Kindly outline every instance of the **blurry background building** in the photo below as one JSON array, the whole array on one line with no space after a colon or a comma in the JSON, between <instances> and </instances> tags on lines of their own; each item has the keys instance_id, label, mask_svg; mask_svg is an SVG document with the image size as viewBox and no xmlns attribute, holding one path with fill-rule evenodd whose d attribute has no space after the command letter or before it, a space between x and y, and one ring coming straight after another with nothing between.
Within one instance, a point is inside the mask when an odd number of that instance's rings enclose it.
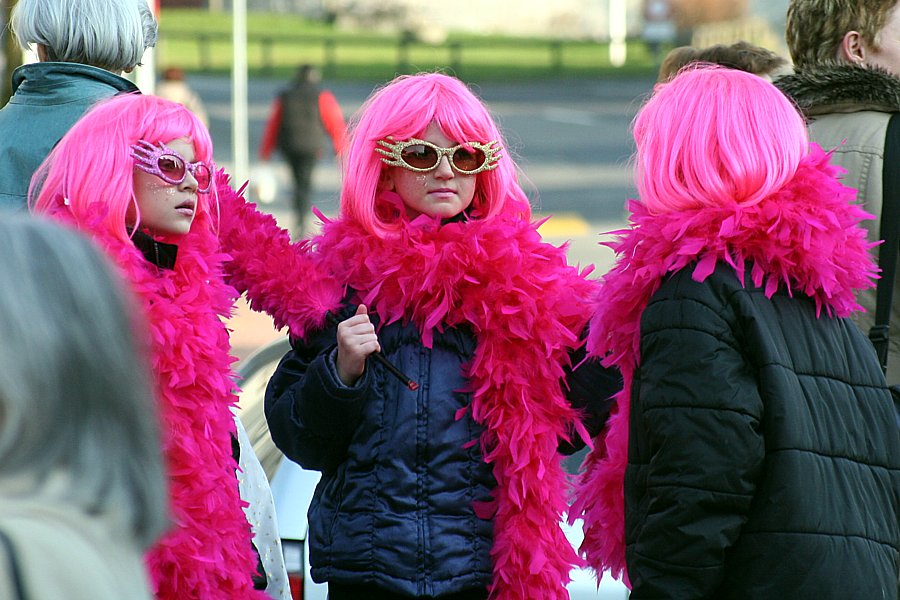
<instances>
[{"instance_id":1,"label":"blurry background building","mask_svg":"<svg viewBox=\"0 0 900 600\"><path fill-rule=\"evenodd\" d=\"M565 40L610 41L611 28L624 29L622 34L630 40L644 39L652 44L701 46L745 40L786 55L783 34L788 0L554 0L501 0L490 2L479 0L458 0L448 3L423 3L419 0L246 0L247 11L294 14L331 24L341 31L380 32L395 34L402 39L436 46L444 43L449 32L479 35L503 35ZM11 71L23 60L6 27L6 17L15 0L0 0L0 68L3 75L0 84L0 107L7 101ZM217 12L231 12L233 0L158 0L162 8L192 8ZM658 6L665 6L666 22L651 22L647 15L659 15Z\"/></svg>"},{"instance_id":2,"label":"blurry background building","mask_svg":"<svg viewBox=\"0 0 900 600\"><path fill-rule=\"evenodd\" d=\"M640 37L644 24L645 4L654 0L510 0L487 2L481 0L456 0L450 3L424 3L419 0L246 0L248 10L302 14L310 18L332 22L342 28L370 31L403 32L423 42L442 43L448 31L482 34L497 34L586 39L605 39L609 38L611 3L624 6L629 37ZM769 37L774 45L782 45L784 23L788 0L659 0L669 4L678 43L691 43L696 29L703 36L710 36L710 25L722 26L722 31L746 31L758 37ZM190 7L229 11L233 0L161 0L162 7Z\"/></svg>"}]
</instances>

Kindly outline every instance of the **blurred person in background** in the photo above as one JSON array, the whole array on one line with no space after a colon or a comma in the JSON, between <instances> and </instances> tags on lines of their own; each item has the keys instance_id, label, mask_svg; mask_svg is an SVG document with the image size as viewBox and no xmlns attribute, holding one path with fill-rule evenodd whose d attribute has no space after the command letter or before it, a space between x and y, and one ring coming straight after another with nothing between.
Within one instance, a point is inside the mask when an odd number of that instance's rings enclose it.
<instances>
[{"instance_id":1,"label":"blurred person in background","mask_svg":"<svg viewBox=\"0 0 900 600\"><path fill-rule=\"evenodd\" d=\"M18 0L12 10L11 29L23 49L35 51L40 62L20 66L12 74L13 97L0 112L0 207L26 210L29 183L33 174L55 144L83 113L98 100L118 94L139 91L134 84L121 76L139 64L146 49L156 44L157 24L146 0Z\"/></svg>"},{"instance_id":2,"label":"blurred person in background","mask_svg":"<svg viewBox=\"0 0 900 600\"><path fill-rule=\"evenodd\" d=\"M192 112L208 127L209 123L207 112L199 95L186 83L184 70L177 67L168 67L163 71L161 79L157 84L155 94L161 97L183 105Z\"/></svg>"},{"instance_id":3,"label":"blurred person in background","mask_svg":"<svg viewBox=\"0 0 900 600\"><path fill-rule=\"evenodd\" d=\"M85 237L53 223L19 214L0 217L0 360L0 593L3 599L68 600L149 600L153 597L142 556L169 524L159 422L149 371L148 337L144 324L135 319L136 304L110 263Z\"/></svg>"},{"instance_id":4,"label":"blurred person in background","mask_svg":"<svg viewBox=\"0 0 900 600\"><path fill-rule=\"evenodd\" d=\"M340 155L345 144L346 126L342 111L335 97L329 90L320 88L321 72L311 64L303 64L297 70L291 83L277 95L265 127L259 151L260 158L265 161L269 160L273 150L277 147L289 165L293 176L292 206L295 217L295 236L302 237L305 231L304 224L309 211L314 167L324 153L326 133L336 155Z\"/></svg>"},{"instance_id":5,"label":"blurred person in background","mask_svg":"<svg viewBox=\"0 0 900 600\"><path fill-rule=\"evenodd\" d=\"M900 115L900 11L897 0L880 0L861 2L854 0L791 0L787 13L786 38L795 69L794 73L776 80L775 84L798 105L807 119L810 139L833 153L835 162L847 170L842 179L846 185L858 190L857 200L875 219L865 223L871 242L884 239L886 231L883 226L900 227L899 221L881 223L886 204L885 186L899 165L885 163L885 153L900 151L900 122L892 132L888 125ZM880 359L886 362L888 384L900 384L900 279L895 276L892 288L893 301L883 318L890 317L890 330L872 331L876 310L876 294L872 291L863 292L859 299L867 311L856 319L863 330L870 333L881 351ZM889 196L894 203L900 202L899 191ZM883 245L873 250L876 255L886 251Z\"/></svg>"},{"instance_id":6,"label":"blurred person in background","mask_svg":"<svg viewBox=\"0 0 900 600\"><path fill-rule=\"evenodd\" d=\"M732 44L721 44L700 48L689 46L681 46L670 50L660 65L657 82L665 82L672 78L685 66L694 63L709 63L744 71L764 77L770 81L791 71L791 65L787 59L768 49L741 40Z\"/></svg>"}]
</instances>

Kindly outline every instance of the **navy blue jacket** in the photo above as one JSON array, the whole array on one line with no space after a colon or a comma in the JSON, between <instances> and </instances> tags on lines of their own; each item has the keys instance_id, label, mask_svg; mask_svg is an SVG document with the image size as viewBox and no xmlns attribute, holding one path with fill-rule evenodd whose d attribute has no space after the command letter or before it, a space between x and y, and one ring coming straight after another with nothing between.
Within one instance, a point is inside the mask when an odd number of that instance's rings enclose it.
<instances>
[{"instance_id":1,"label":"navy blue jacket","mask_svg":"<svg viewBox=\"0 0 900 600\"><path fill-rule=\"evenodd\" d=\"M378 331L383 354L421 386L414 392L370 359L363 376L352 388L341 384L335 366L335 328L327 328L305 343L292 340L293 350L284 357L268 386L265 404L267 420L274 443L291 459L308 468L323 472L309 511L311 567L314 580L359 584L371 583L390 591L411 595L441 595L486 586L491 580L492 522L475 516L473 501L488 501L495 482L489 465L484 464L478 443L480 428L468 417L456 420L457 411L471 404L460 367L473 356L475 342L470 333L457 329L435 334L432 350L423 346L415 326L392 324Z\"/></svg>"}]
</instances>

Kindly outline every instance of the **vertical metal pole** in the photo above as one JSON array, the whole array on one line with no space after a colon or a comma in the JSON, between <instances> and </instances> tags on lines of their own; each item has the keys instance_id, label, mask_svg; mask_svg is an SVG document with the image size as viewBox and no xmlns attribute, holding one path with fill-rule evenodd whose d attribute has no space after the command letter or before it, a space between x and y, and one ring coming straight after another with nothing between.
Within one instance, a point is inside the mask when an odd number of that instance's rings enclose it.
<instances>
[{"instance_id":1,"label":"vertical metal pole","mask_svg":"<svg viewBox=\"0 0 900 600\"><path fill-rule=\"evenodd\" d=\"M610 39L609 48L609 53L610 63L615 67L620 67L625 64L627 51L626 39L627 35L626 11L626 2L623 0L608 0L609 14L609 35Z\"/></svg>"},{"instance_id":2,"label":"vertical metal pole","mask_svg":"<svg viewBox=\"0 0 900 600\"><path fill-rule=\"evenodd\" d=\"M232 144L233 152L232 181L236 187L242 186L249 176L249 155L248 114L247 51L246 0L233 0L233 55L232 78Z\"/></svg>"}]
</instances>

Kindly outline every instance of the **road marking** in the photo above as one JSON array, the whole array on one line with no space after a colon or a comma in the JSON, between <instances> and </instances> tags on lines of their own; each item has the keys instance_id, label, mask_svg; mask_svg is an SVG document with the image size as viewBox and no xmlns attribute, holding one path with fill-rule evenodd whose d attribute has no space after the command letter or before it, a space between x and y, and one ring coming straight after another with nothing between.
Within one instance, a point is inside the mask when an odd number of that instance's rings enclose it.
<instances>
[{"instance_id":1,"label":"road marking","mask_svg":"<svg viewBox=\"0 0 900 600\"><path fill-rule=\"evenodd\" d=\"M569 238L579 236L583 236L592 233L590 225L586 220L576 213L555 213L546 221L540 226L539 231L542 236L551 237L565 237ZM547 215L536 215L537 219L543 218Z\"/></svg>"}]
</instances>

